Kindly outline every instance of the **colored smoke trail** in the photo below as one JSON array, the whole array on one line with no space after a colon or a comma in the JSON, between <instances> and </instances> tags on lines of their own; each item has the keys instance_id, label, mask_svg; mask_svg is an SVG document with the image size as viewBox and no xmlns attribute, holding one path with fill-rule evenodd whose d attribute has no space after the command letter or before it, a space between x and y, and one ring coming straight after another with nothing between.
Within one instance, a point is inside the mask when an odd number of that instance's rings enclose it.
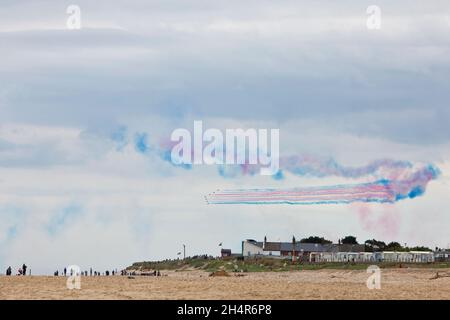
<instances>
[{"instance_id":1,"label":"colored smoke trail","mask_svg":"<svg viewBox=\"0 0 450 320\"><path fill-rule=\"evenodd\" d=\"M320 158L309 155L298 155L279 158L281 170L272 177L279 180L284 178L283 172L288 172L295 175L317 177L322 178L331 176L351 179L362 178L369 182L365 183L328 186L285 189L250 189L224 190L215 192L205 197L209 204L335 204L364 203L394 203L403 199L411 199L424 194L428 183L438 177L440 173L439 169L432 164L424 165L415 165L408 161L399 161L387 159L376 160L365 166L357 167L347 167L341 165L331 158ZM135 150L141 154L150 155L155 155L164 161L168 162L177 167L192 169L192 164L174 164L171 158L171 150L173 142L162 142L157 146L149 144L147 134L137 134L135 138ZM217 165L219 173L222 177L232 178L248 175L257 175L260 171L260 166L251 164L242 164L238 165Z\"/></svg>"},{"instance_id":2,"label":"colored smoke trail","mask_svg":"<svg viewBox=\"0 0 450 320\"><path fill-rule=\"evenodd\" d=\"M359 167L347 167L341 165L331 158L322 158L309 155L297 155L295 156L280 157L280 172L273 178L278 178L283 177L283 172L289 172L295 175L315 177L324 177L331 176L347 178L358 178L372 175L380 179L396 179L400 175L411 171L414 166L410 161L399 161L388 159L383 159L374 161L365 166ZM249 175L257 175L260 171L260 165L243 164L231 166L227 165L219 166L219 174L225 177L235 177Z\"/></svg>"},{"instance_id":3,"label":"colored smoke trail","mask_svg":"<svg viewBox=\"0 0 450 320\"><path fill-rule=\"evenodd\" d=\"M412 169L406 173L402 170L398 175L397 180L392 180L384 179L373 182L356 184L346 184L330 186L312 187L284 189L248 189L220 190L209 195L205 198L209 204L299 204L307 205L320 204L346 204L360 202L393 203L400 200L410 198L414 198L423 194L429 181L436 179L439 173L438 169L431 165L426 165L414 170Z\"/></svg>"},{"instance_id":4,"label":"colored smoke trail","mask_svg":"<svg viewBox=\"0 0 450 320\"><path fill-rule=\"evenodd\" d=\"M388 204L381 206L375 206L369 203L356 203L351 206L352 211L356 211L361 226L364 230L373 234L381 238L396 238L399 232L401 221L400 213L397 209L394 204Z\"/></svg>"}]
</instances>

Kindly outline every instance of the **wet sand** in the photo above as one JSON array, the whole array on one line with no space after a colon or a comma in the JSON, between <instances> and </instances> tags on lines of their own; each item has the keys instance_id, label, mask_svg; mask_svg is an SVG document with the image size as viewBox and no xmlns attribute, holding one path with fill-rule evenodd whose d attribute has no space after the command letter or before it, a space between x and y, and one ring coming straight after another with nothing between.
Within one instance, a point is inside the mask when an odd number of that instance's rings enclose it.
<instances>
[{"instance_id":1,"label":"wet sand","mask_svg":"<svg viewBox=\"0 0 450 320\"><path fill-rule=\"evenodd\" d=\"M442 274L450 274L450 269L383 269L381 277L381 289L369 290L366 285L366 281L369 275L365 271L353 270L344 271L332 270L247 273L243 276L237 276L231 273L229 277L209 277L208 273L200 271L164 272L162 277L156 277L136 276L132 279L120 276L81 277L81 290L69 290L66 286L66 278L62 277L30 276L22 277L15 276L11 277L0 276L0 299L450 299L450 276L431 280L438 270Z\"/></svg>"}]
</instances>

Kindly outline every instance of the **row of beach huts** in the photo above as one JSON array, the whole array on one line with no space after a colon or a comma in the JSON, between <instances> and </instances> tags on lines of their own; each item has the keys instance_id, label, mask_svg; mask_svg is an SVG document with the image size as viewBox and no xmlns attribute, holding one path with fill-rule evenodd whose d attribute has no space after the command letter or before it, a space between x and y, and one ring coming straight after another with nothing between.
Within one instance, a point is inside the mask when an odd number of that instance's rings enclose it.
<instances>
[{"instance_id":1,"label":"row of beach huts","mask_svg":"<svg viewBox=\"0 0 450 320\"><path fill-rule=\"evenodd\" d=\"M419 251L402 252L390 251L384 251L380 252L310 252L308 258L309 262L398 262L421 263L433 262L435 261L433 252Z\"/></svg>"}]
</instances>

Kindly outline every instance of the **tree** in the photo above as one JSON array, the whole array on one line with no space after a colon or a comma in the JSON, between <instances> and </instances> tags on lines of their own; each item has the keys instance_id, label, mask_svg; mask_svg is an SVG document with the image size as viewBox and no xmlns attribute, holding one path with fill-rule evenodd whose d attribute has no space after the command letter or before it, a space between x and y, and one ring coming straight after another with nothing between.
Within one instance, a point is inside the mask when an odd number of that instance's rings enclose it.
<instances>
[{"instance_id":1,"label":"tree","mask_svg":"<svg viewBox=\"0 0 450 320\"><path fill-rule=\"evenodd\" d=\"M328 240L323 237L313 236L309 236L311 237L301 239L300 242L301 243L309 243L326 244L330 244L333 242L329 240Z\"/></svg>"},{"instance_id":2,"label":"tree","mask_svg":"<svg viewBox=\"0 0 450 320\"><path fill-rule=\"evenodd\" d=\"M430 248L422 246L416 246L414 247L408 248L410 252L411 251L433 251Z\"/></svg>"},{"instance_id":3,"label":"tree","mask_svg":"<svg viewBox=\"0 0 450 320\"><path fill-rule=\"evenodd\" d=\"M341 242L343 243L341 244L358 244L357 239L356 241L356 237L352 236L347 236L343 238Z\"/></svg>"},{"instance_id":4,"label":"tree","mask_svg":"<svg viewBox=\"0 0 450 320\"><path fill-rule=\"evenodd\" d=\"M382 241L378 241L378 240L373 239L371 240L366 240L365 243L365 251L368 252L383 251L386 247L386 243Z\"/></svg>"},{"instance_id":5,"label":"tree","mask_svg":"<svg viewBox=\"0 0 450 320\"><path fill-rule=\"evenodd\" d=\"M401 244L397 242L391 242L389 243L388 243L385 249L385 251L405 251L406 248L403 248Z\"/></svg>"}]
</instances>

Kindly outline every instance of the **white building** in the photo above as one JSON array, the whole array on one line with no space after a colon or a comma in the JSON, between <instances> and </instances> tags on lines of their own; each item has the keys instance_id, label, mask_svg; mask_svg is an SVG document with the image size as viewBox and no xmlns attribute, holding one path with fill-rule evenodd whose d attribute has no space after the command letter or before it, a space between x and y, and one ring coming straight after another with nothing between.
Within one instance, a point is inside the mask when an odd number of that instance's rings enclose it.
<instances>
[{"instance_id":1,"label":"white building","mask_svg":"<svg viewBox=\"0 0 450 320\"><path fill-rule=\"evenodd\" d=\"M248 239L242 242L242 254L244 257L259 256L270 256L279 257L281 256L280 243L270 242L265 241L263 242L258 242L252 239Z\"/></svg>"},{"instance_id":2,"label":"white building","mask_svg":"<svg viewBox=\"0 0 450 320\"><path fill-rule=\"evenodd\" d=\"M445 262L446 261L450 261L450 251L448 250L438 250L440 251L435 251L434 256L435 261Z\"/></svg>"},{"instance_id":3,"label":"white building","mask_svg":"<svg viewBox=\"0 0 450 320\"><path fill-rule=\"evenodd\" d=\"M410 262L421 263L434 262L434 252L422 251L399 252L393 251L383 251L382 254L382 260L386 262Z\"/></svg>"},{"instance_id":4,"label":"white building","mask_svg":"<svg viewBox=\"0 0 450 320\"><path fill-rule=\"evenodd\" d=\"M311 262L380 262L381 258L379 253L363 252L311 252L309 260Z\"/></svg>"}]
</instances>

